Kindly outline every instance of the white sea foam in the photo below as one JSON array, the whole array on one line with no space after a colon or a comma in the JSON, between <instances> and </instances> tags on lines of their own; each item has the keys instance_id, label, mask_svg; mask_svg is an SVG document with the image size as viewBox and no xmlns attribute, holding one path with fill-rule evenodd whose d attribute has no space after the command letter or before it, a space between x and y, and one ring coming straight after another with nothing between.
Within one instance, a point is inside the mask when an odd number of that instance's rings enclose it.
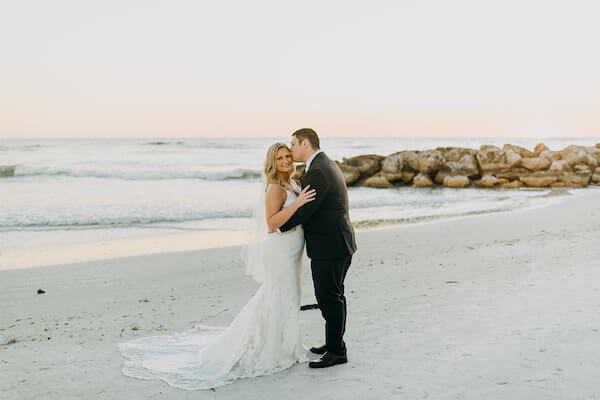
<instances>
[{"instance_id":1,"label":"white sea foam","mask_svg":"<svg viewBox=\"0 0 600 400\"><path fill-rule=\"evenodd\" d=\"M279 139L246 139L101 140L4 140L0 149L3 165L16 165L15 176L0 179L2 198L0 217L0 231L41 231L135 227L184 229L238 229L250 215L252 203L249 199L259 190L259 177L267 147L275 141L289 142L287 135ZM382 221L408 222L454 215L460 215L518 208L545 201L544 195L550 190L504 190L428 188L415 189L399 187L392 189L351 188L349 194L352 219L358 223L376 223ZM536 144L536 140L478 139L324 139L321 146L331 158L340 159L361 154L388 154L401 150L456 146L476 148L483 144L499 145L508 142L530 148ZM600 138L547 140L548 147L560 149L570 144L593 145Z\"/></svg>"},{"instance_id":2,"label":"white sea foam","mask_svg":"<svg viewBox=\"0 0 600 400\"><path fill-rule=\"evenodd\" d=\"M46 166L39 166L37 167L24 165L19 167L13 176L18 177L46 177L60 176L82 178L97 178L131 180L149 180L194 179L211 181L224 180L237 180L244 179L251 180L258 179L261 173L260 170L255 170L239 168L209 171L179 170L172 168L150 168L143 169L138 166L128 169L108 168L104 170L92 167L84 168L86 167L61 168Z\"/></svg>"}]
</instances>

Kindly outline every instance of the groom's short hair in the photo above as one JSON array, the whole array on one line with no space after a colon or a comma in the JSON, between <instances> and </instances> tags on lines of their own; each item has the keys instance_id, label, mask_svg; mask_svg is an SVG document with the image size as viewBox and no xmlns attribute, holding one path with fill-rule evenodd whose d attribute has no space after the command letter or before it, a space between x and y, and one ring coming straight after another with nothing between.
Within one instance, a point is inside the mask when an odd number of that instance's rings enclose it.
<instances>
[{"instance_id":1,"label":"groom's short hair","mask_svg":"<svg viewBox=\"0 0 600 400\"><path fill-rule=\"evenodd\" d=\"M305 140L308 140L314 150L320 150L320 142L319 138L317 134L313 129L309 128L302 128L293 133L292 136L295 136L298 140L299 143L301 143Z\"/></svg>"}]
</instances>

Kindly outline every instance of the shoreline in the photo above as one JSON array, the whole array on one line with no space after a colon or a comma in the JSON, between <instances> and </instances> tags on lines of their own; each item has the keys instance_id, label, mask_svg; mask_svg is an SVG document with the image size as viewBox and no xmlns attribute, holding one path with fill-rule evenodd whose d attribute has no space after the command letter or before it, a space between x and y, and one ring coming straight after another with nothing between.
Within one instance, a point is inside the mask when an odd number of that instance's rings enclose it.
<instances>
[{"instance_id":1,"label":"shoreline","mask_svg":"<svg viewBox=\"0 0 600 400\"><path fill-rule=\"evenodd\" d=\"M37 268L55 265L114 259L154 254L172 253L243 245L248 239L247 230L208 230L199 232L173 233L112 239L94 240L64 245L53 245L31 248L25 247L0 250L0 271L28 268ZM523 207L477 211L465 213L438 215L401 219L362 221L353 224L356 231L367 231L391 228L417 224L428 224L492 214L499 214L515 212L540 207L545 207L564 200L570 196L585 195L583 191L573 192L562 188L553 189L544 196L545 200L542 204L530 204Z\"/></svg>"}]
</instances>

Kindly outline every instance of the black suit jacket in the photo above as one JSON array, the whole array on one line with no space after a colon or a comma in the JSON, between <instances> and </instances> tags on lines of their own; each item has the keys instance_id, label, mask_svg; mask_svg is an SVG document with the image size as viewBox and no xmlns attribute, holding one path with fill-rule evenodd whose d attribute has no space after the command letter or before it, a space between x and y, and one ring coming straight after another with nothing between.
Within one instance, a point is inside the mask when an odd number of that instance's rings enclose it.
<instances>
[{"instance_id":1,"label":"black suit jacket","mask_svg":"<svg viewBox=\"0 0 600 400\"><path fill-rule=\"evenodd\" d=\"M302 178L302 188L310 184L310 189L316 189L316 199L304 205L279 229L283 232L289 230L302 223L306 240L307 254L311 259L331 259L345 257L353 254L356 250L355 234L349 218L348 208L348 194L343 175L337 164L330 159L323 153L318 153L312 161L308 171Z\"/></svg>"}]
</instances>

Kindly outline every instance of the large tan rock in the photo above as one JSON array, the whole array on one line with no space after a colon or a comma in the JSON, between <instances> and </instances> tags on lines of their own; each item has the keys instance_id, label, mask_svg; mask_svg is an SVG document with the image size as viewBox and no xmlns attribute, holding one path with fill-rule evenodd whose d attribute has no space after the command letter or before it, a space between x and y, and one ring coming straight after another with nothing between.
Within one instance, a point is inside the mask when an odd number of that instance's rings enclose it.
<instances>
[{"instance_id":1,"label":"large tan rock","mask_svg":"<svg viewBox=\"0 0 600 400\"><path fill-rule=\"evenodd\" d=\"M408 171L403 171L402 174L402 178L401 178L404 183L408 184L412 181L416 174L414 173L416 172Z\"/></svg>"},{"instance_id":2,"label":"large tan rock","mask_svg":"<svg viewBox=\"0 0 600 400\"><path fill-rule=\"evenodd\" d=\"M560 181L556 181L549 186L553 188L562 187L567 187L568 185L564 182Z\"/></svg>"},{"instance_id":3,"label":"large tan rock","mask_svg":"<svg viewBox=\"0 0 600 400\"><path fill-rule=\"evenodd\" d=\"M473 149L468 148L454 147L439 147L435 149L440 152L446 161L458 161L466 155L470 155L474 156L478 151Z\"/></svg>"},{"instance_id":4,"label":"large tan rock","mask_svg":"<svg viewBox=\"0 0 600 400\"><path fill-rule=\"evenodd\" d=\"M413 182L413 187L428 187L433 185L432 181L428 175L423 173L419 173L418 175L414 177Z\"/></svg>"},{"instance_id":5,"label":"large tan rock","mask_svg":"<svg viewBox=\"0 0 600 400\"><path fill-rule=\"evenodd\" d=\"M548 151L551 150L545 145L546 144L540 143L536 145L533 152L536 157L539 157L542 152L544 151Z\"/></svg>"},{"instance_id":6,"label":"large tan rock","mask_svg":"<svg viewBox=\"0 0 600 400\"><path fill-rule=\"evenodd\" d=\"M599 166L599 162L593 154L590 154L586 148L582 146L571 145L564 149L560 151L561 157L562 159L567 161L569 165L573 166L577 164L584 164L589 166L594 169Z\"/></svg>"},{"instance_id":7,"label":"large tan rock","mask_svg":"<svg viewBox=\"0 0 600 400\"><path fill-rule=\"evenodd\" d=\"M508 149L504 150L506 161L510 167L511 168L519 167L522 163L523 157L513 150L511 149Z\"/></svg>"},{"instance_id":8,"label":"large tan rock","mask_svg":"<svg viewBox=\"0 0 600 400\"><path fill-rule=\"evenodd\" d=\"M349 166L350 165L343 164L336 161L336 162L338 166L342 172L346 185L349 186L355 183L359 180L360 176L360 172L358 168Z\"/></svg>"},{"instance_id":9,"label":"large tan rock","mask_svg":"<svg viewBox=\"0 0 600 400\"><path fill-rule=\"evenodd\" d=\"M483 176L484 175L496 175L496 172L507 171L511 169L512 167L506 157L506 153L502 150L497 148L488 148L477 152L476 156L475 156Z\"/></svg>"},{"instance_id":10,"label":"large tan rock","mask_svg":"<svg viewBox=\"0 0 600 400\"><path fill-rule=\"evenodd\" d=\"M586 186L590 183L592 176L592 169L588 166L584 164L578 164L572 167L568 164L567 160L559 160L553 162L547 172L548 174L557 177L557 183L555 187L563 186L576 187L582 187Z\"/></svg>"},{"instance_id":11,"label":"large tan rock","mask_svg":"<svg viewBox=\"0 0 600 400\"><path fill-rule=\"evenodd\" d=\"M600 167L597 167L594 172L591 179L591 182L597 185L600 185Z\"/></svg>"},{"instance_id":12,"label":"large tan rock","mask_svg":"<svg viewBox=\"0 0 600 400\"><path fill-rule=\"evenodd\" d=\"M509 149L515 152L521 156L522 158L535 157L534 153L522 147L514 145L506 144L503 147L504 150L509 150Z\"/></svg>"},{"instance_id":13,"label":"large tan rock","mask_svg":"<svg viewBox=\"0 0 600 400\"><path fill-rule=\"evenodd\" d=\"M559 180L556 182L562 182L566 186L574 188L579 188L584 187L589 185L590 180L586 178L576 174L571 173L559 177ZM590 177L591 179L591 174Z\"/></svg>"},{"instance_id":14,"label":"large tan rock","mask_svg":"<svg viewBox=\"0 0 600 400\"><path fill-rule=\"evenodd\" d=\"M595 146L584 146L585 149L588 153L593 154L600 154L600 148L599 148Z\"/></svg>"},{"instance_id":15,"label":"large tan rock","mask_svg":"<svg viewBox=\"0 0 600 400\"><path fill-rule=\"evenodd\" d=\"M509 182L503 183L500 186L500 188L512 189L522 187L523 185L523 183L519 180L514 180Z\"/></svg>"},{"instance_id":16,"label":"large tan rock","mask_svg":"<svg viewBox=\"0 0 600 400\"><path fill-rule=\"evenodd\" d=\"M521 161L521 165L526 168L532 171L538 171L547 169L551 166L552 162L549 158L533 157L535 158L523 158Z\"/></svg>"},{"instance_id":17,"label":"large tan rock","mask_svg":"<svg viewBox=\"0 0 600 400\"><path fill-rule=\"evenodd\" d=\"M442 184L444 176L458 176L462 175L472 179L480 176L479 167L475 158L477 151L472 149L458 148L439 148L436 150L440 151L445 161L440 165L438 174L437 174L435 179L437 183Z\"/></svg>"},{"instance_id":18,"label":"large tan rock","mask_svg":"<svg viewBox=\"0 0 600 400\"><path fill-rule=\"evenodd\" d=\"M362 186L376 188L391 188L393 185L383 176L379 175L375 175L366 179L362 184Z\"/></svg>"},{"instance_id":19,"label":"large tan rock","mask_svg":"<svg viewBox=\"0 0 600 400\"><path fill-rule=\"evenodd\" d=\"M492 175L484 175L481 179L473 182L475 186L486 188L491 188L508 182L508 180L506 179L500 179Z\"/></svg>"},{"instance_id":20,"label":"large tan rock","mask_svg":"<svg viewBox=\"0 0 600 400\"><path fill-rule=\"evenodd\" d=\"M404 165L402 154L402 152L398 152L400 153L395 153L387 157L382 161L381 168L382 175L390 182L394 182L402 179L402 172Z\"/></svg>"},{"instance_id":21,"label":"large tan rock","mask_svg":"<svg viewBox=\"0 0 600 400\"><path fill-rule=\"evenodd\" d=\"M400 153L402 153L402 157L404 165L404 168L411 169L412 171L416 171L418 173L419 171L413 167L418 165L417 155L417 151L404 151Z\"/></svg>"},{"instance_id":22,"label":"large tan rock","mask_svg":"<svg viewBox=\"0 0 600 400\"><path fill-rule=\"evenodd\" d=\"M384 157L379 155L362 155L356 157L348 158L344 158L342 164L357 168L360 173L360 177L363 178L368 177L373 175L379 171L381 167L381 163Z\"/></svg>"},{"instance_id":23,"label":"large tan rock","mask_svg":"<svg viewBox=\"0 0 600 400\"><path fill-rule=\"evenodd\" d=\"M445 178L449 176L454 176L448 171L438 171L435 176L434 178L434 182L437 184L442 185Z\"/></svg>"},{"instance_id":24,"label":"large tan rock","mask_svg":"<svg viewBox=\"0 0 600 400\"><path fill-rule=\"evenodd\" d=\"M501 150L500 148L494 145L481 145L480 148L480 150L484 151L489 150Z\"/></svg>"},{"instance_id":25,"label":"large tan rock","mask_svg":"<svg viewBox=\"0 0 600 400\"><path fill-rule=\"evenodd\" d=\"M456 188L462 188L470 184L470 181L468 177L464 176L446 176L443 181L443 185L447 187Z\"/></svg>"},{"instance_id":26,"label":"large tan rock","mask_svg":"<svg viewBox=\"0 0 600 400\"><path fill-rule=\"evenodd\" d=\"M504 179L508 179L510 181L516 180L520 179L521 176L529 176L532 172L523 167L519 167L519 168L508 169L494 173L494 175L498 178Z\"/></svg>"},{"instance_id":27,"label":"large tan rock","mask_svg":"<svg viewBox=\"0 0 600 400\"><path fill-rule=\"evenodd\" d=\"M542 151L539 156L541 158L546 158L552 160L550 161L555 161L560 160L562 159L560 151L556 151L546 150L547 151Z\"/></svg>"},{"instance_id":28,"label":"large tan rock","mask_svg":"<svg viewBox=\"0 0 600 400\"><path fill-rule=\"evenodd\" d=\"M573 167L573 174L569 176L571 179L566 184L572 184L584 186L587 186L590 182L595 169L587 165L583 164L578 164Z\"/></svg>"},{"instance_id":29,"label":"large tan rock","mask_svg":"<svg viewBox=\"0 0 600 400\"><path fill-rule=\"evenodd\" d=\"M566 160L557 160L552 162L552 163L548 169L548 171L559 174L559 173L572 172L572 168L571 167Z\"/></svg>"},{"instance_id":30,"label":"large tan rock","mask_svg":"<svg viewBox=\"0 0 600 400\"><path fill-rule=\"evenodd\" d=\"M526 185L532 187L548 187L553 183L557 181L557 177L550 174L544 173L535 173L530 175L520 177L520 180Z\"/></svg>"},{"instance_id":31,"label":"large tan rock","mask_svg":"<svg viewBox=\"0 0 600 400\"><path fill-rule=\"evenodd\" d=\"M586 146L585 148L588 153L589 154L596 159L599 167L600 165L600 149L595 147L596 146Z\"/></svg>"},{"instance_id":32,"label":"large tan rock","mask_svg":"<svg viewBox=\"0 0 600 400\"><path fill-rule=\"evenodd\" d=\"M403 156L403 160L408 166L414 170L425 174L429 174L433 173L437 171L444 160L440 151L436 150L425 150L427 151L413 152L406 152Z\"/></svg>"}]
</instances>

